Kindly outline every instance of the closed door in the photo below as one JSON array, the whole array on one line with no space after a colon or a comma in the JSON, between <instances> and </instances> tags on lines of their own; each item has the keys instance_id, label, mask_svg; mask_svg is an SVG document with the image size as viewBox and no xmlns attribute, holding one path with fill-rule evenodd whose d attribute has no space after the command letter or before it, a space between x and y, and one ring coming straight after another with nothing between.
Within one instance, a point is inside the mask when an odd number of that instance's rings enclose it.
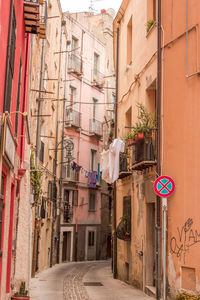
<instances>
[{"instance_id":1,"label":"closed door","mask_svg":"<svg viewBox=\"0 0 200 300\"><path fill-rule=\"evenodd\" d=\"M96 232L94 231L88 231L88 260L96 260Z\"/></svg>"}]
</instances>

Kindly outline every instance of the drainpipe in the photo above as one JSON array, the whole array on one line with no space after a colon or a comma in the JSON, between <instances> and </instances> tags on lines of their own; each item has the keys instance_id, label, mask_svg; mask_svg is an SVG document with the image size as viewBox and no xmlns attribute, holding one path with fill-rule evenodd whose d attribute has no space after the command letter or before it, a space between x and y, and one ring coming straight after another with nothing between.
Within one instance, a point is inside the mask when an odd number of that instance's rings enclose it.
<instances>
[{"instance_id":1,"label":"drainpipe","mask_svg":"<svg viewBox=\"0 0 200 300\"><path fill-rule=\"evenodd\" d=\"M161 0L158 0L158 10L157 31L157 53L158 51L157 58L157 99L156 103L157 107L156 106L157 116L157 163L156 170L159 177L161 173L160 162L160 156L161 134ZM156 300L160 300L161 296L161 214L161 200L159 196L157 196L156 201Z\"/></svg>"},{"instance_id":2,"label":"drainpipe","mask_svg":"<svg viewBox=\"0 0 200 300\"><path fill-rule=\"evenodd\" d=\"M34 231L33 250L32 269L32 274L33 278L35 276L36 268L36 262L38 257L37 242L37 220L35 219ZM41 103L42 102L38 101L38 110L37 114L38 114L37 119L37 123L36 142L36 156L35 161L36 167L38 170L38 163L39 149L40 131L40 117ZM42 90L43 73L44 63L44 40L42 40L42 47L41 60L40 77L40 81L39 90ZM42 97L42 93L40 91L39 95L39 99L43 98ZM36 207L35 208L36 210Z\"/></svg>"},{"instance_id":3,"label":"drainpipe","mask_svg":"<svg viewBox=\"0 0 200 300\"><path fill-rule=\"evenodd\" d=\"M57 101L57 110L56 129L56 142L55 161L55 167L54 180L55 185L56 183L57 164L58 150L58 138L59 130L58 132L59 127L60 117L60 101ZM60 44L59 64L58 79L57 100L60 96L60 92L61 74L61 60L62 42L62 20L61 18L61 23ZM50 267L52 267L53 263L53 248L54 240L53 242L54 232L54 223L55 221L52 222L51 240L51 244L50 261ZM57 235L59 231L60 217L60 211L57 220ZM53 209L57 209L57 205L53 207L55 208ZM58 250L57 248L56 251ZM53 205L55 205L54 203ZM62 166L61 167L62 169ZM54 216L53 217L54 219Z\"/></svg>"},{"instance_id":4,"label":"drainpipe","mask_svg":"<svg viewBox=\"0 0 200 300\"><path fill-rule=\"evenodd\" d=\"M113 278L116 279L118 274L117 273L117 246L116 227L116 180L114 183L113 202L113 229L114 233L113 240ZM119 76L118 78L119 68L119 27L117 27L117 51L116 56L117 60L116 63L116 97L115 116L115 138L117 138L117 129L118 111L118 82Z\"/></svg>"},{"instance_id":5,"label":"drainpipe","mask_svg":"<svg viewBox=\"0 0 200 300\"><path fill-rule=\"evenodd\" d=\"M60 255L60 249L61 245L60 243L61 239L60 234L61 234L60 230L61 224L61 212L62 196L63 178L63 170L64 164L63 166L64 154L64 132L65 108L65 101L63 101L63 105L62 128L62 134L61 151L61 166L60 173L59 190L59 241L58 239L59 250L58 255ZM65 73L64 90L64 97L62 98L66 99L66 82L67 76L68 58L68 53L66 53L65 64ZM61 260L61 259L60 256L57 262L58 264ZM66 50L68 46L67 42L66 41Z\"/></svg>"}]
</instances>

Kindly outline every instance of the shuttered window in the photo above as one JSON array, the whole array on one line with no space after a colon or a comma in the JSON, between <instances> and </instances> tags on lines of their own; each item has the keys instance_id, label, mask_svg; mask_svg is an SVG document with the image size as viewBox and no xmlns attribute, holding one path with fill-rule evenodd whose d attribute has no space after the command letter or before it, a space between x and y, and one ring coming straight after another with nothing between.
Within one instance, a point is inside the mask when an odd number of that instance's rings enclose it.
<instances>
[{"instance_id":1,"label":"shuttered window","mask_svg":"<svg viewBox=\"0 0 200 300\"><path fill-rule=\"evenodd\" d=\"M2 229L3 215L4 202L3 201L5 196L6 188L6 177L2 172L1 182L1 186L0 201L0 250L1 250L2 233ZM0 257L2 256L2 252L0 251Z\"/></svg>"},{"instance_id":2,"label":"shuttered window","mask_svg":"<svg viewBox=\"0 0 200 300\"><path fill-rule=\"evenodd\" d=\"M9 26L8 40L7 55L6 75L5 84L4 103L4 112L6 111L10 112L11 102L12 88L12 84L14 72L15 51L16 45L16 23L15 10L13 5L13 1L11 1L10 17Z\"/></svg>"},{"instance_id":3,"label":"shuttered window","mask_svg":"<svg viewBox=\"0 0 200 300\"><path fill-rule=\"evenodd\" d=\"M89 211L95 211L96 207L96 195L95 191L90 191L89 194Z\"/></svg>"},{"instance_id":4,"label":"shuttered window","mask_svg":"<svg viewBox=\"0 0 200 300\"><path fill-rule=\"evenodd\" d=\"M43 142L41 141L40 153L39 158L42 163L44 162L44 146L45 146Z\"/></svg>"},{"instance_id":5,"label":"shuttered window","mask_svg":"<svg viewBox=\"0 0 200 300\"><path fill-rule=\"evenodd\" d=\"M21 74L22 64L20 59L19 74L18 81L18 85L17 98L16 111L19 111L20 105L20 99L21 83ZM19 115L20 114L16 113L15 122L15 136L19 135L17 134L18 132L18 123Z\"/></svg>"}]
</instances>

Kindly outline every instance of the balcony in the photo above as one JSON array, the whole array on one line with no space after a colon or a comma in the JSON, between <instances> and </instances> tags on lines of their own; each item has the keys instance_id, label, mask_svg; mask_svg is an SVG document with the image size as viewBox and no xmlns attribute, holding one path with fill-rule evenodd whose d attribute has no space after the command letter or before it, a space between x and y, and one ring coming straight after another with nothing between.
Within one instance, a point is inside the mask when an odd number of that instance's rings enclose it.
<instances>
[{"instance_id":1,"label":"balcony","mask_svg":"<svg viewBox=\"0 0 200 300\"><path fill-rule=\"evenodd\" d=\"M89 131L91 135L96 135L94 136L102 137L103 133L102 123L101 122L94 119L90 119L90 124Z\"/></svg>"},{"instance_id":2,"label":"balcony","mask_svg":"<svg viewBox=\"0 0 200 300\"><path fill-rule=\"evenodd\" d=\"M81 76L82 74L82 61L80 56L73 54L72 53L69 57L68 68L68 73L73 73L77 75L77 76Z\"/></svg>"},{"instance_id":3,"label":"balcony","mask_svg":"<svg viewBox=\"0 0 200 300\"><path fill-rule=\"evenodd\" d=\"M92 72L92 85L96 87L101 89L102 87L103 89L104 81L104 75L97 70L95 68Z\"/></svg>"},{"instance_id":4,"label":"balcony","mask_svg":"<svg viewBox=\"0 0 200 300\"><path fill-rule=\"evenodd\" d=\"M133 147L133 155L132 166L132 170L136 170L141 171L145 169L153 166L156 165L155 154L155 149L154 145L153 140L150 136L149 138L143 139L138 141Z\"/></svg>"},{"instance_id":5,"label":"balcony","mask_svg":"<svg viewBox=\"0 0 200 300\"><path fill-rule=\"evenodd\" d=\"M80 128L81 122L81 113L78 112L69 108L70 109L66 109L65 118L65 127L73 127Z\"/></svg>"},{"instance_id":6,"label":"balcony","mask_svg":"<svg viewBox=\"0 0 200 300\"><path fill-rule=\"evenodd\" d=\"M64 180L68 181L69 182L76 183L79 179L79 172L78 172L75 170L71 169L71 165L69 168L67 166L65 170L66 171L66 175Z\"/></svg>"},{"instance_id":7,"label":"balcony","mask_svg":"<svg viewBox=\"0 0 200 300\"><path fill-rule=\"evenodd\" d=\"M119 179L121 179L126 177L132 175L132 173L129 168L128 159L127 157L120 156L119 169Z\"/></svg>"},{"instance_id":8,"label":"balcony","mask_svg":"<svg viewBox=\"0 0 200 300\"><path fill-rule=\"evenodd\" d=\"M25 26L25 30L27 33L38 34L40 25L39 24L39 0L28 0L24 1L24 16Z\"/></svg>"},{"instance_id":9,"label":"balcony","mask_svg":"<svg viewBox=\"0 0 200 300\"><path fill-rule=\"evenodd\" d=\"M39 26L39 38L42 39L46 39L46 30L47 14L47 4L46 0L45 2L43 2L40 0L40 4L45 5L44 10L44 14L41 18Z\"/></svg>"}]
</instances>

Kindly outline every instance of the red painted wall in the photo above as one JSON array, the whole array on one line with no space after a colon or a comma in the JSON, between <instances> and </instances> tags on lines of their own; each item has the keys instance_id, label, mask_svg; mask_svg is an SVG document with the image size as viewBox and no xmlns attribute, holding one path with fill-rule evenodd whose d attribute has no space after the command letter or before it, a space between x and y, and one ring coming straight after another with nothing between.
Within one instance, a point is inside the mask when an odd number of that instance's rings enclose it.
<instances>
[{"instance_id":1,"label":"red painted wall","mask_svg":"<svg viewBox=\"0 0 200 300\"><path fill-rule=\"evenodd\" d=\"M20 101L19 111L22 112L26 111L27 103L27 87L28 83L29 57L29 35L25 33L24 18L24 11L23 0L13 0L15 10L16 22L16 37L14 71L12 86L11 107L10 112L16 111L17 98L20 61L21 59L22 67L21 78ZM10 9L12 1L10 0L6 0L0 1L0 57L1 61L0 66L0 113L3 114L4 101L5 83L6 74L7 54L8 37L9 29ZM2 248L4 243L4 228L9 228L8 245L8 249L6 283L6 292L10 292L10 277L11 271L12 249L12 241L14 221L15 189L13 184L9 186L7 183L7 191L11 189L10 210L10 218L9 222L3 218L2 231ZM16 146L16 152L22 163L24 158L24 138L18 136ZM18 121L18 131L17 136L25 135L24 123L22 115L19 114ZM15 135L15 126L16 114L11 114L12 127L11 128L13 135ZM4 259L4 253L3 256L0 260L0 289L1 291L2 263ZM5 206L9 203L9 199L5 199ZM10 171L6 176L11 176ZM19 172L15 170L16 174ZM5 207L3 212L5 213Z\"/></svg>"},{"instance_id":2,"label":"red painted wall","mask_svg":"<svg viewBox=\"0 0 200 300\"><path fill-rule=\"evenodd\" d=\"M24 15L23 0L13 0L14 5L15 9L16 19L16 46L15 53L14 72L12 88L11 108L11 112L16 111L16 107L18 87L19 70L20 62L20 57L22 62L21 86L20 95L20 111L23 112L26 108L27 83L28 65L28 58L29 41L28 34L25 33L24 19ZM6 1L2 1L0 9L0 53L1 61L0 84L1 87L0 92L0 112L3 113L4 96L5 80L6 73L7 51L8 37L9 25L10 7L11 1L10 0ZM23 149L24 147L23 138L19 137L17 140L18 144L16 150L19 156L23 157L23 150L20 155L21 143L23 143ZM22 134L23 117L19 114L18 132L18 136ZM13 134L14 134L16 114L11 114L12 125L13 123L12 130Z\"/></svg>"}]
</instances>

